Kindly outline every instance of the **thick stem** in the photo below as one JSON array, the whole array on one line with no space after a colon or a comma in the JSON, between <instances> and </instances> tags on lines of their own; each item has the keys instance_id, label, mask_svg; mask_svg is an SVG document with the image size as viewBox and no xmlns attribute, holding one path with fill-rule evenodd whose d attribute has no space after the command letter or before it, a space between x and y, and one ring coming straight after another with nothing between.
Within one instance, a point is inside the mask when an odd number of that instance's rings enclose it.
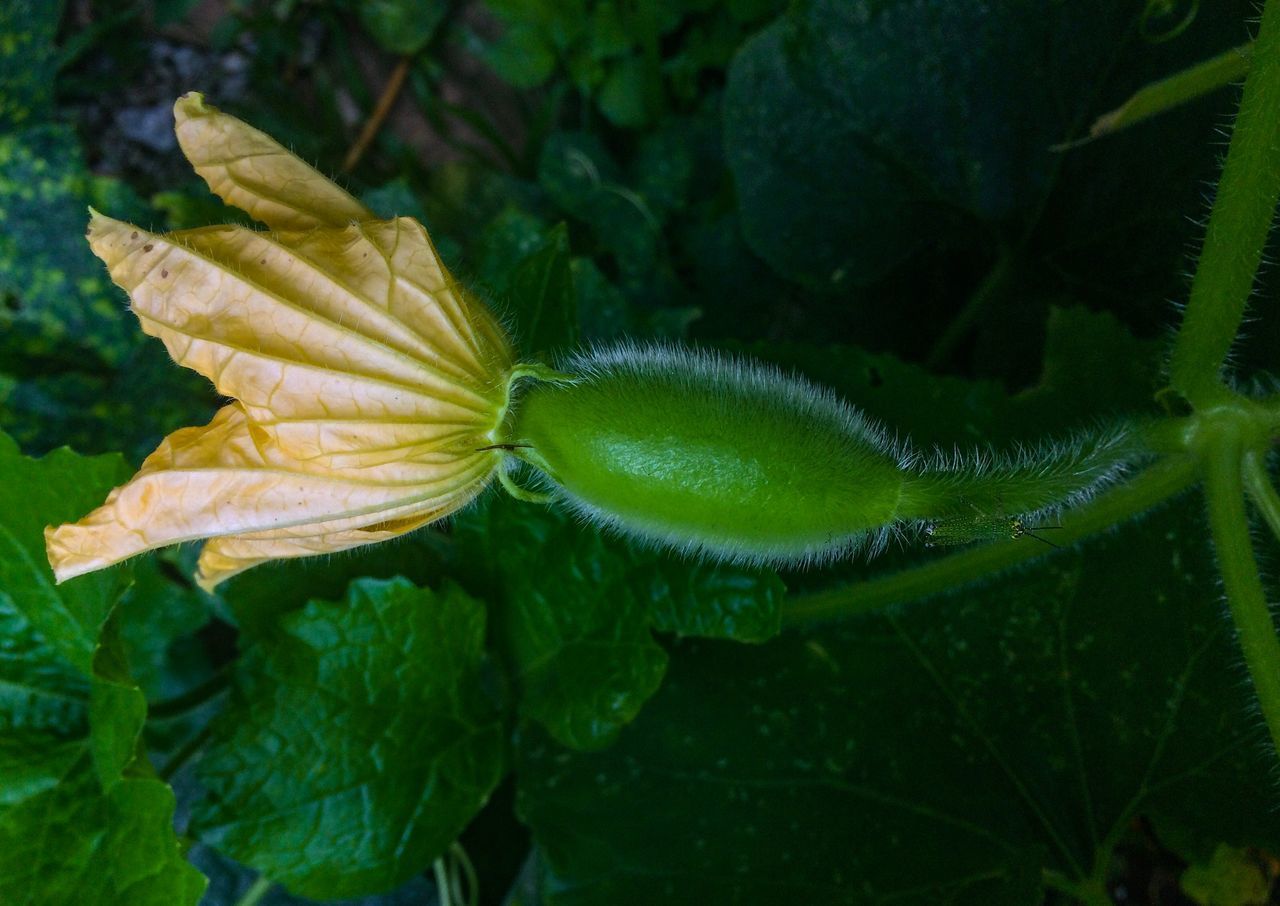
<instances>
[{"instance_id":1,"label":"thick stem","mask_svg":"<svg viewBox=\"0 0 1280 906\"><path fill-rule=\"evenodd\" d=\"M1228 394L1220 373L1240 325L1267 239L1280 191L1280 0L1267 0L1240 106L1185 315L1174 346L1170 375L1171 385L1196 408L1203 408Z\"/></svg>"},{"instance_id":2,"label":"thick stem","mask_svg":"<svg viewBox=\"0 0 1280 906\"><path fill-rule=\"evenodd\" d=\"M1210 527L1225 591L1242 653L1252 681L1259 706L1269 731L1276 753L1280 756L1280 640L1267 603L1252 546L1244 500L1241 447L1237 439L1228 437L1208 452L1205 482Z\"/></svg>"},{"instance_id":3,"label":"thick stem","mask_svg":"<svg viewBox=\"0 0 1280 906\"><path fill-rule=\"evenodd\" d=\"M789 601L783 620L790 626L838 619L941 592L1045 554L1049 549L1030 538L982 546L914 568L856 584L797 597ZM1187 488L1196 478L1195 462L1186 456L1170 456L1124 484L1071 512L1061 531L1055 533L1054 542L1067 545L1128 519Z\"/></svg>"}]
</instances>

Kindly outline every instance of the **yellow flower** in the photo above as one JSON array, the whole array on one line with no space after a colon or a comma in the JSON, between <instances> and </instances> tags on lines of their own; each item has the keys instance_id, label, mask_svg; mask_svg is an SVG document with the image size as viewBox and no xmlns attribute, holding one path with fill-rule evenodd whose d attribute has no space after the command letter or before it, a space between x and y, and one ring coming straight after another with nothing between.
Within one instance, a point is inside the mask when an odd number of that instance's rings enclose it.
<instances>
[{"instance_id":1,"label":"yellow flower","mask_svg":"<svg viewBox=\"0 0 1280 906\"><path fill-rule=\"evenodd\" d=\"M138 474L80 522L45 529L48 556L58 582L112 564L141 552L182 541L206 538L196 578L206 588L263 561L337 551L397 536L453 513L476 496L500 468L501 451L481 449L496 442L506 408L513 350L498 323L447 272L423 227L413 219L377 220L361 203L264 134L206 104L193 92L175 104L176 130L183 152L216 194L268 226L269 232L225 225L158 235L92 212L88 241L130 300L144 332L161 339L175 361L210 378L219 392L234 399L207 426L176 430L147 458Z\"/></svg>"}]
</instances>

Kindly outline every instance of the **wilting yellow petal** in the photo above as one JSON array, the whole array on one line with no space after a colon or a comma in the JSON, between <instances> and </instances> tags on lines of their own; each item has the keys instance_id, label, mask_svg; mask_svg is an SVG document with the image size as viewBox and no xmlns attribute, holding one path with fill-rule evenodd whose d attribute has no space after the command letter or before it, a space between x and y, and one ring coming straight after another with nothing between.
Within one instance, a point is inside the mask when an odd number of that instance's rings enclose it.
<instances>
[{"instance_id":1,"label":"wilting yellow petal","mask_svg":"<svg viewBox=\"0 0 1280 906\"><path fill-rule=\"evenodd\" d=\"M278 539L352 530L390 519L404 520L460 504L480 491L497 464L491 452L449 456L439 463L392 463L371 469L302 471L287 457L255 433L238 403L222 408L208 426L178 430L166 438L130 482L114 490L103 505L77 523L46 529L46 547L58 582L109 565L144 551L185 540L276 531Z\"/></svg>"},{"instance_id":2,"label":"wilting yellow petal","mask_svg":"<svg viewBox=\"0 0 1280 906\"><path fill-rule=\"evenodd\" d=\"M177 138L185 156L216 195L277 231L304 231L320 226L343 226L352 221L368 220L374 216L355 198L260 131L204 102L202 94L191 92L179 98L174 107Z\"/></svg>"},{"instance_id":3,"label":"wilting yellow petal","mask_svg":"<svg viewBox=\"0 0 1280 906\"><path fill-rule=\"evenodd\" d=\"M311 535L293 536L274 531L216 538L206 543L198 560L196 582L209 592L219 583L252 567L273 560L304 557L341 551L397 537L445 517L463 506L473 498L474 494L469 493L446 505L417 515L396 520L381 521L365 527L340 531L326 531Z\"/></svg>"},{"instance_id":4,"label":"wilting yellow petal","mask_svg":"<svg viewBox=\"0 0 1280 906\"><path fill-rule=\"evenodd\" d=\"M220 411L208 426L178 430L165 439L130 482L112 492L102 506L75 524L46 529L48 557L60 581L173 542L210 538L201 557L199 581L207 587L262 561L330 552L390 538L446 516L474 498L494 475L503 454L490 448L505 413L513 356L508 339L488 311L468 296L446 270L421 224L409 219L378 221L351 196L255 129L204 104L202 97L191 93L175 105L178 137L187 156L217 194L274 228L275 233L223 226L159 235L93 213L89 229L91 249L106 263L114 281L127 291L144 332L160 338L176 361L208 377L220 392L238 400Z\"/></svg>"},{"instance_id":5,"label":"wilting yellow petal","mask_svg":"<svg viewBox=\"0 0 1280 906\"><path fill-rule=\"evenodd\" d=\"M317 229L292 246L275 236L235 227L216 227L158 236L95 213L88 228L91 248L107 264L114 281L129 293L144 330L162 339L175 360L209 377L221 393L239 399L255 424L270 433L289 456L339 468L371 464L454 446L473 449L487 443L502 408L512 352L504 336L485 309L463 296L437 258L423 229L413 220L376 221L339 230Z\"/></svg>"}]
</instances>

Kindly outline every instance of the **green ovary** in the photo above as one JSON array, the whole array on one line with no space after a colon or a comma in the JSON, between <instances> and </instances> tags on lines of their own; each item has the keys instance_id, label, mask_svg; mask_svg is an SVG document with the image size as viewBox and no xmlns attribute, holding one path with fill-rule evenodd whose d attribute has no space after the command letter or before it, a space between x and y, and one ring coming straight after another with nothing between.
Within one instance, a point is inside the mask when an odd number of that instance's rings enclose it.
<instances>
[{"instance_id":1,"label":"green ovary","mask_svg":"<svg viewBox=\"0 0 1280 906\"><path fill-rule=\"evenodd\" d=\"M842 553L895 519L904 478L890 445L850 408L809 385L767 369L685 351L630 349L625 357L606 352L574 363L585 377L574 383L537 383L519 400L511 441L531 446L515 453L542 470L582 511L640 537L733 558L775 562L828 558Z\"/></svg>"}]
</instances>

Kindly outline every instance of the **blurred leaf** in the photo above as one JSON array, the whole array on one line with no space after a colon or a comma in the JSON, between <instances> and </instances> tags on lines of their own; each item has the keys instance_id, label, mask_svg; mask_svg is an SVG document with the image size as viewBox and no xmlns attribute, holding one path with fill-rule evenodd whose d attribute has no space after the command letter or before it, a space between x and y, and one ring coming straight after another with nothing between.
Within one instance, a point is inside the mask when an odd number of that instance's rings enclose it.
<instances>
[{"instance_id":1,"label":"blurred leaf","mask_svg":"<svg viewBox=\"0 0 1280 906\"><path fill-rule=\"evenodd\" d=\"M46 557L43 534L46 525L76 520L101 503L109 489L127 479L129 472L120 456L112 455L86 459L62 448L37 461L21 455L12 440L0 433L0 587L3 598L43 641L86 676L91 673L91 662L101 626L127 583L127 572L120 568L99 571L56 586Z\"/></svg>"},{"instance_id":2,"label":"blurred leaf","mask_svg":"<svg viewBox=\"0 0 1280 906\"><path fill-rule=\"evenodd\" d=\"M150 202L152 207L165 215L167 229L176 231L221 224L253 225L252 219L243 211L225 204L207 188L203 181L192 181L181 188L163 191L152 196ZM115 206L104 206L100 210L109 211L113 216L132 222L146 222L130 212L119 212Z\"/></svg>"},{"instance_id":3,"label":"blurred leaf","mask_svg":"<svg viewBox=\"0 0 1280 906\"><path fill-rule=\"evenodd\" d=\"M1037 385L1013 399L1021 430L1045 433L1119 414L1154 413L1153 399L1164 367L1164 345L1156 340L1136 339L1112 314L1090 312L1082 307L1050 307L1041 377Z\"/></svg>"},{"instance_id":4,"label":"blurred leaf","mask_svg":"<svg viewBox=\"0 0 1280 906\"><path fill-rule=\"evenodd\" d=\"M549 43L537 27L523 24L508 26L499 39L485 49L484 59L503 79L515 88L530 89L542 85L553 73L557 60L554 47Z\"/></svg>"},{"instance_id":5,"label":"blurred leaf","mask_svg":"<svg viewBox=\"0 0 1280 906\"><path fill-rule=\"evenodd\" d=\"M596 242L616 256L622 270L644 272L651 269L656 252L660 224L645 199L621 182L620 170L596 136L585 133L555 133L544 145L538 168L538 180L549 195L565 212L589 225Z\"/></svg>"},{"instance_id":6,"label":"blurred leaf","mask_svg":"<svg viewBox=\"0 0 1280 906\"><path fill-rule=\"evenodd\" d=\"M541 248L522 259L513 272L508 292L516 323L519 340L518 346L526 356L572 349L579 342L578 302L570 266L568 231L563 222L546 234Z\"/></svg>"},{"instance_id":7,"label":"blurred leaf","mask_svg":"<svg viewBox=\"0 0 1280 906\"><path fill-rule=\"evenodd\" d=\"M209 798L197 806L195 823L203 840L306 897L332 899L390 889L423 870L442 853L485 802L504 770L504 738L496 711L478 686L484 636L484 609L453 585L434 593L397 579L355 581L342 602L314 602L283 620L279 638L249 651L239 672L233 703L217 724L215 743L199 766Z\"/></svg>"},{"instance_id":8,"label":"blurred leaf","mask_svg":"<svg viewBox=\"0 0 1280 906\"><path fill-rule=\"evenodd\" d=\"M1098 80L1111 70L1103 62L1126 37L1132 8L1108 4L1040 2L992 10L976 0L911 3L889 0L854 7L834 0L812 0L799 5L747 44L732 64L725 102L726 146L742 202L744 231L751 246L781 274L818 289L874 281L921 246L948 232L973 230L979 222L1001 230L1030 213L1051 183L1056 158L1049 150L1083 114Z\"/></svg>"},{"instance_id":9,"label":"blurred leaf","mask_svg":"<svg viewBox=\"0 0 1280 906\"><path fill-rule=\"evenodd\" d=\"M0 44L0 84L5 88L0 94L0 131L6 132L24 127L43 118L51 104L56 62L55 38L62 15L63 0L7 0L0 8L0 33L6 38Z\"/></svg>"},{"instance_id":10,"label":"blurred leaf","mask_svg":"<svg viewBox=\"0 0 1280 906\"><path fill-rule=\"evenodd\" d=\"M1262 857L1258 854L1251 854L1241 849L1219 844L1207 863L1189 865L1180 879L1180 887L1185 894L1201 906L1266 906L1274 879L1265 871Z\"/></svg>"},{"instance_id":11,"label":"blurred leaf","mask_svg":"<svg viewBox=\"0 0 1280 906\"><path fill-rule=\"evenodd\" d=\"M174 24L179 22L196 7L200 0L154 0L154 13L156 24L162 26Z\"/></svg>"},{"instance_id":12,"label":"blurred leaf","mask_svg":"<svg viewBox=\"0 0 1280 906\"><path fill-rule=\"evenodd\" d=\"M1271 757L1236 669L1238 654L1217 606L1213 565L1192 502L992 583L779 639L757 649L697 642L680 645L664 689L607 754L573 754L532 733L519 747L520 806L548 863L544 897L551 904L867 902L1013 904L1040 902L1044 868L1086 881L1137 814L1147 815L1158 828L1190 828L1200 841L1280 845L1270 785Z\"/></svg>"},{"instance_id":13,"label":"blurred leaf","mask_svg":"<svg viewBox=\"0 0 1280 906\"><path fill-rule=\"evenodd\" d=\"M0 136L0 293L8 302L0 308L1 352L21 341L24 355L39 355L69 344L88 350L109 364L119 363L141 339L121 293L112 286L104 268L91 254L84 239L86 208L91 199L89 178L74 134L63 126L39 126Z\"/></svg>"},{"instance_id":14,"label":"blurred leaf","mask_svg":"<svg viewBox=\"0 0 1280 906\"><path fill-rule=\"evenodd\" d=\"M362 0L357 6L361 22L366 30L383 49L399 55L414 55L430 41L449 8L449 0Z\"/></svg>"},{"instance_id":15,"label":"blurred leaf","mask_svg":"<svg viewBox=\"0 0 1280 906\"><path fill-rule=\"evenodd\" d=\"M598 93L597 99L601 110L615 126L637 128L644 126L650 118L647 83L648 77L648 67L643 57L631 56L615 62L610 66Z\"/></svg>"},{"instance_id":16,"label":"blurred leaf","mask_svg":"<svg viewBox=\"0 0 1280 906\"><path fill-rule=\"evenodd\" d=\"M412 217L424 223L430 220L417 193L406 179L398 178L389 181L378 187L362 194L360 199L363 204L376 214L379 218L388 219L404 216Z\"/></svg>"}]
</instances>

